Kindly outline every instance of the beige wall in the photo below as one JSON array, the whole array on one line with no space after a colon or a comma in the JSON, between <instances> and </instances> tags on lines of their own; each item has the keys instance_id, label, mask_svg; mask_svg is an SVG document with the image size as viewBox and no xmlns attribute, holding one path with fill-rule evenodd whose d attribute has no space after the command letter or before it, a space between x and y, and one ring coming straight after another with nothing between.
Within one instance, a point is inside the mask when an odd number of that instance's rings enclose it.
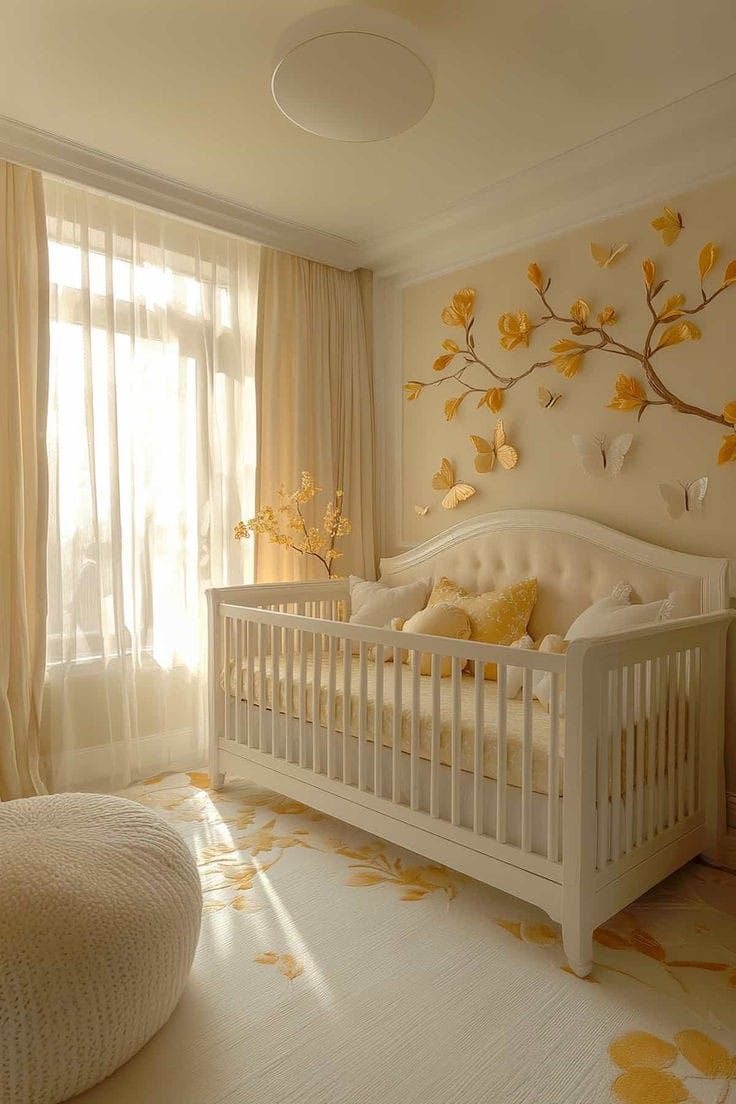
<instances>
[{"instance_id":1,"label":"beige wall","mask_svg":"<svg viewBox=\"0 0 736 1104\"><path fill-rule=\"evenodd\" d=\"M550 367L539 370L508 393L502 414L509 436L520 452L519 466L511 472L475 473L470 432L490 438L496 417L469 397L455 420L448 424L443 417L443 401L461 390L451 382L424 392L415 403L404 402L396 385L394 401L402 404L401 502L393 528L387 531L386 546L413 545L471 515L508 507L547 507L583 515L656 543L691 552L736 558L736 463L719 467L716 458L723 428L658 406L648 410L638 426L636 416L606 409L619 371L641 376L634 361L600 353L589 354L578 377L568 381ZM540 317L540 304L526 276L527 263L535 260L552 279L550 299L558 313L568 314L570 303L581 295L597 310L613 304L621 320L610 332L632 346L641 345L649 318L643 292L641 260L650 256L670 282L664 292L686 291L688 306L699 301L698 252L711 239L722 247L714 283L718 284L726 262L736 257L736 178L663 199L683 215L684 229L675 245L667 248L648 222L662 210L659 203L404 289L401 326L403 379L437 379L431 368L443 338L463 335L443 325L439 315L456 290L467 285L477 290L475 334L478 354L503 373L516 374L534 361L548 359L550 344L570 332L553 322L534 332L529 347L507 352L500 347L497 320L504 311L526 310L534 320ZM668 386L685 399L717 411L736 396L736 284L698 317L703 339L662 352L654 362ZM632 431L635 440L621 476L614 480L589 478L584 474L571 439L576 432L610 436ZM710 486L702 515L693 513L675 521L667 515L657 484L708 475ZM477 495L454 511L443 510L430 482L443 454L454 462L458 476L477 487ZM630 249L617 265L602 271L590 257L589 243L630 242ZM729 787L736 792L736 662L731 660ZM564 393L554 410L541 410L536 399L539 384ZM416 517L414 504L431 506L426 518ZM487 377L477 368L472 383Z\"/></svg>"}]
</instances>

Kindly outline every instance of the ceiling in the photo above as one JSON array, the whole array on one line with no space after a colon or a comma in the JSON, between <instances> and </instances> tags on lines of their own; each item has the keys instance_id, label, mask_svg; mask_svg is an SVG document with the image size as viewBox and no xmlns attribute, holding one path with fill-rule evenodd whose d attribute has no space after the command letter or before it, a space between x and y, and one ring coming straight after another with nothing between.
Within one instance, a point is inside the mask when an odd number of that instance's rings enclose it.
<instances>
[{"instance_id":1,"label":"ceiling","mask_svg":"<svg viewBox=\"0 0 736 1104\"><path fill-rule=\"evenodd\" d=\"M276 108L269 94L274 45L292 22L327 5L322 0L26 0L4 6L0 56L0 114L71 140L279 219L364 244L423 223L485 189L723 79L736 69L736 4L731 0L698 0L696 18L691 0L376 0L371 6L410 19L423 33L436 77L436 100L424 120L404 134L378 143L346 144L316 137L292 125Z\"/></svg>"}]
</instances>

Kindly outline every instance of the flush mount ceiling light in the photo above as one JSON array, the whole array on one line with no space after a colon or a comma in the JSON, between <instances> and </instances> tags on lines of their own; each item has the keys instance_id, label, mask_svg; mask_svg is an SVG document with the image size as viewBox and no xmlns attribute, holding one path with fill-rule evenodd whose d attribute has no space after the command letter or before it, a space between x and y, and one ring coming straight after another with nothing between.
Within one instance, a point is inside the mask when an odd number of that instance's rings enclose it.
<instances>
[{"instance_id":1,"label":"flush mount ceiling light","mask_svg":"<svg viewBox=\"0 0 736 1104\"><path fill-rule=\"evenodd\" d=\"M300 128L318 136L347 142L371 142L395 136L410 128L425 116L434 99L434 80L428 64L419 54L416 31L410 24L386 13L355 6L316 12L295 26L281 39L271 83L273 96L281 112Z\"/></svg>"}]
</instances>

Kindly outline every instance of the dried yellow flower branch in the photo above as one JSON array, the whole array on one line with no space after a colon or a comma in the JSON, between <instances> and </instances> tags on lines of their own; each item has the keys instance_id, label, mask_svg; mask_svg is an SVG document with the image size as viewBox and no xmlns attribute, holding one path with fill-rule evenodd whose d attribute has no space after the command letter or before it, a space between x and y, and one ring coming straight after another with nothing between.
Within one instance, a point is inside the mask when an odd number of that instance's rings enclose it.
<instances>
[{"instance_id":1,"label":"dried yellow flower branch","mask_svg":"<svg viewBox=\"0 0 736 1104\"><path fill-rule=\"evenodd\" d=\"M351 532L351 523L343 513L343 491L338 489L326 506L320 527L308 525L302 507L313 500L320 491L311 473L304 471L301 475L300 487L288 494L283 486L279 490L279 504L275 507L268 505L262 506L254 517L245 522L240 520L234 527L233 534L236 540L246 539L252 534L266 536L271 543L290 549L302 555L314 557L322 563L329 578L333 577L334 562L344 553L336 547L338 541Z\"/></svg>"}]
</instances>

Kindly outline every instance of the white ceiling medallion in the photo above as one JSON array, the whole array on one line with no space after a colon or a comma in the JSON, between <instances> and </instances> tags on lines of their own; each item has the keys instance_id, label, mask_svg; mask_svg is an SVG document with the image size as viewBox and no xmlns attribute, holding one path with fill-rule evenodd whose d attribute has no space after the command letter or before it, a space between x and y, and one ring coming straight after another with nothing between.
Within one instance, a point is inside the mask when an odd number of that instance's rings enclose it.
<instances>
[{"instance_id":1,"label":"white ceiling medallion","mask_svg":"<svg viewBox=\"0 0 736 1104\"><path fill-rule=\"evenodd\" d=\"M348 142L372 142L395 136L409 129L425 116L434 99L434 80L428 64L418 52L421 47L414 27L393 15L368 8L351 6L328 9L315 13L302 20L281 38L271 83L274 100L284 115L299 127L317 136Z\"/></svg>"}]
</instances>

